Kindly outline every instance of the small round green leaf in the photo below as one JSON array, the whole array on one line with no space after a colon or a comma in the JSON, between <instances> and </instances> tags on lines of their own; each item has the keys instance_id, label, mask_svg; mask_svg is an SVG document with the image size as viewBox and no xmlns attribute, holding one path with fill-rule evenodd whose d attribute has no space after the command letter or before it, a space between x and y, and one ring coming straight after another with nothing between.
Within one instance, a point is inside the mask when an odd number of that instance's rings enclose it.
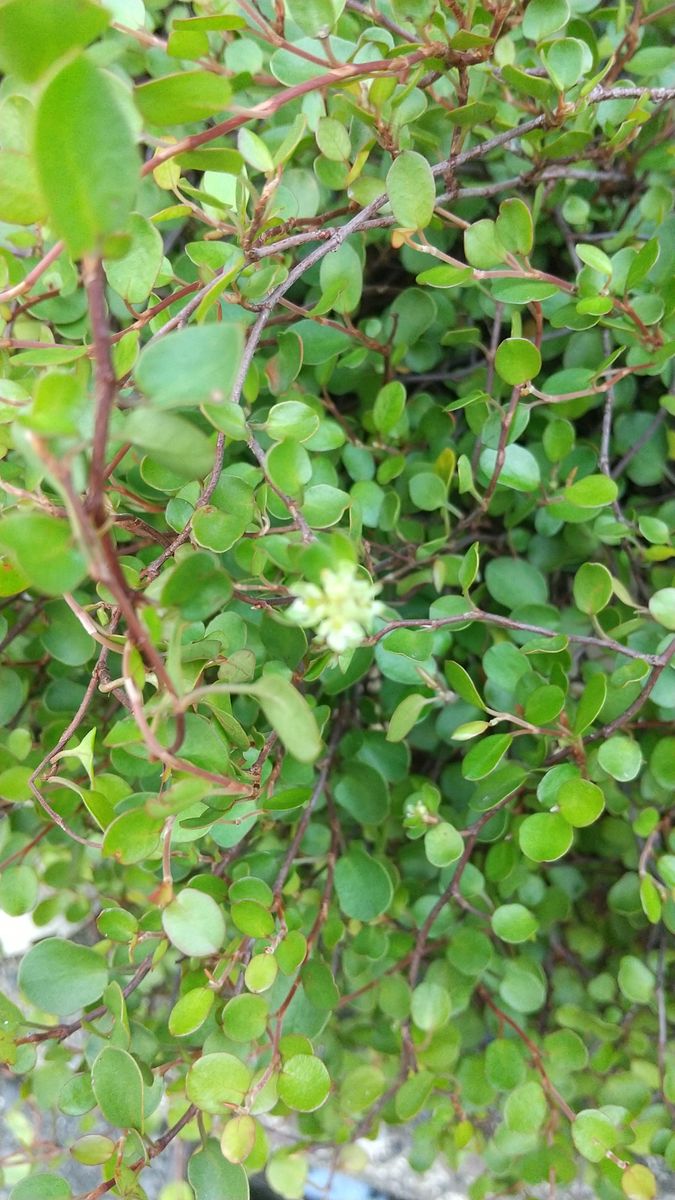
<instances>
[{"instance_id":1,"label":"small round green leaf","mask_svg":"<svg viewBox=\"0 0 675 1200\"><path fill-rule=\"evenodd\" d=\"M243 1104L252 1076L251 1068L233 1055L221 1052L205 1054L194 1062L186 1077L186 1090L188 1099L203 1111L222 1115L231 1107Z\"/></svg>"},{"instance_id":2,"label":"small round green leaf","mask_svg":"<svg viewBox=\"0 0 675 1200\"><path fill-rule=\"evenodd\" d=\"M496 935L504 941L512 943L520 943L531 939L538 929L538 921L532 912L520 903L500 905L492 915L491 920L492 928Z\"/></svg>"},{"instance_id":3,"label":"small round green leaf","mask_svg":"<svg viewBox=\"0 0 675 1200\"><path fill-rule=\"evenodd\" d=\"M38 879L32 868L25 864L7 866L0 875L0 909L11 916L17 916L30 912L35 907L38 897Z\"/></svg>"},{"instance_id":4,"label":"small round green leaf","mask_svg":"<svg viewBox=\"0 0 675 1200\"><path fill-rule=\"evenodd\" d=\"M412 1018L419 1029L429 1032L444 1026L449 1019L452 1007L450 996L447 990L439 984L431 982L424 982L415 988L412 995L411 1008Z\"/></svg>"},{"instance_id":5,"label":"small round green leaf","mask_svg":"<svg viewBox=\"0 0 675 1200\"><path fill-rule=\"evenodd\" d=\"M330 1077L326 1068L321 1060L313 1055L297 1054L286 1061L278 1080L278 1096L288 1107L301 1112L311 1112L321 1107L327 1099L330 1089Z\"/></svg>"},{"instance_id":6,"label":"small round green leaf","mask_svg":"<svg viewBox=\"0 0 675 1200\"><path fill-rule=\"evenodd\" d=\"M113 1046L105 1046L99 1053L93 1063L91 1081L94 1094L98 1105L105 1119L114 1126L142 1130L144 1111L143 1105L144 1093L143 1077L135 1059L124 1049Z\"/></svg>"},{"instance_id":7,"label":"small round green leaf","mask_svg":"<svg viewBox=\"0 0 675 1200\"><path fill-rule=\"evenodd\" d=\"M468 752L462 763L462 773L465 779L475 781L482 779L494 770L508 750L513 740L510 734L494 734L483 738Z\"/></svg>"},{"instance_id":8,"label":"small round green leaf","mask_svg":"<svg viewBox=\"0 0 675 1200\"><path fill-rule=\"evenodd\" d=\"M521 1050L515 1041L500 1037L490 1042L486 1048L485 1057L485 1066L486 1076L489 1082L500 1090L511 1091L519 1086L524 1080L526 1072L526 1065Z\"/></svg>"},{"instance_id":9,"label":"small round green leaf","mask_svg":"<svg viewBox=\"0 0 675 1200\"><path fill-rule=\"evenodd\" d=\"M495 368L500 378L512 386L518 386L534 378L541 371L541 356L536 346L528 340L520 338L508 338L499 345L495 357Z\"/></svg>"},{"instance_id":10,"label":"small round green leaf","mask_svg":"<svg viewBox=\"0 0 675 1200\"><path fill-rule=\"evenodd\" d=\"M653 594L649 601L649 610L654 619L661 625L670 630L675 630L675 587L667 587L659 590Z\"/></svg>"},{"instance_id":11,"label":"small round green leaf","mask_svg":"<svg viewBox=\"0 0 675 1200\"><path fill-rule=\"evenodd\" d=\"M623 1171L621 1179L621 1187L628 1200L655 1200L657 1193L657 1182L653 1172L646 1166L642 1164L634 1164Z\"/></svg>"},{"instance_id":12,"label":"small round green leaf","mask_svg":"<svg viewBox=\"0 0 675 1200\"><path fill-rule=\"evenodd\" d=\"M602 563L583 563L575 575L573 589L575 603L580 610L588 614L595 614L605 608L612 596L613 586L612 576L606 567Z\"/></svg>"},{"instance_id":13,"label":"small round green leaf","mask_svg":"<svg viewBox=\"0 0 675 1200\"><path fill-rule=\"evenodd\" d=\"M524 709L525 719L537 725L548 725L558 717L565 703L565 692L555 684L546 684L538 688L529 696Z\"/></svg>"},{"instance_id":14,"label":"small round green leaf","mask_svg":"<svg viewBox=\"0 0 675 1200\"><path fill-rule=\"evenodd\" d=\"M239 931L249 936L257 938L272 936L275 928L275 922L272 913L261 904L254 900L244 899L233 904L231 910L232 922Z\"/></svg>"},{"instance_id":15,"label":"small round green leaf","mask_svg":"<svg viewBox=\"0 0 675 1200\"><path fill-rule=\"evenodd\" d=\"M247 1042L257 1040L263 1036L267 1027L268 1013L268 1006L266 1000L261 996L249 994L244 994L231 998L224 1008L222 1016L223 1029L227 1037L236 1042Z\"/></svg>"},{"instance_id":16,"label":"small round green leaf","mask_svg":"<svg viewBox=\"0 0 675 1200\"><path fill-rule=\"evenodd\" d=\"M598 751L598 761L600 765L611 777L620 782L629 782L637 776L642 766L642 752L638 743L626 735L615 735L602 743Z\"/></svg>"},{"instance_id":17,"label":"small round green leaf","mask_svg":"<svg viewBox=\"0 0 675 1200\"><path fill-rule=\"evenodd\" d=\"M531 40L538 41L556 32L566 24L570 16L568 0L530 0L523 17L522 30L525 37Z\"/></svg>"},{"instance_id":18,"label":"small round green leaf","mask_svg":"<svg viewBox=\"0 0 675 1200\"><path fill-rule=\"evenodd\" d=\"M537 813L525 818L519 829L519 843L524 855L536 862L554 861L564 856L572 844L573 836L573 829L569 822L559 813Z\"/></svg>"},{"instance_id":19,"label":"small round green leaf","mask_svg":"<svg viewBox=\"0 0 675 1200\"><path fill-rule=\"evenodd\" d=\"M467 262L473 267L482 270L494 268L504 262L506 258L506 251L499 238L495 222L489 219L485 218L472 223L464 232L464 249Z\"/></svg>"},{"instance_id":20,"label":"small round green leaf","mask_svg":"<svg viewBox=\"0 0 675 1200\"><path fill-rule=\"evenodd\" d=\"M19 986L30 1002L45 1011L64 1016L99 1000L108 982L108 971L104 959L91 948L54 937L38 942L28 951L19 968Z\"/></svg>"},{"instance_id":21,"label":"small round green leaf","mask_svg":"<svg viewBox=\"0 0 675 1200\"><path fill-rule=\"evenodd\" d=\"M392 900L393 890L390 878L384 867L357 844L351 847L347 854L339 858L335 870L335 886L341 909L348 916L365 921L371 920L385 912Z\"/></svg>"},{"instance_id":22,"label":"small round green leaf","mask_svg":"<svg viewBox=\"0 0 675 1200\"><path fill-rule=\"evenodd\" d=\"M200 1148L191 1155L187 1167L187 1177L196 1200L239 1200L249 1200L250 1192L247 1174L241 1165L229 1162L215 1139L209 1138Z\"/></svg>"},{"instance_id":23,"label":"small round green leaf","mask_svg":"<svg viewBox=\"0 0 675 1200\"><path fill-rule=\"evenodd\" d=\"M504 1112L507 1127L513 1132L523 1134L533 1134L537 1132L546 1119L549 1110L546 1095L540 1083L532 1080L516 1087L507 1099Z\"/></svg>"},{"instance_id":24,"label":"small round green leaf","mask_svg":"<svg viewBox=\"0 0 675 1200\"><path fill-rule=\"evenodd\" d=\"M552 42L546 49L542 56L552 81L561 91L565 91L575 85L583 75L587 59L588 49L580 39L574 38L560 38Z\"/></svg>"},{"instance_id":25,"label":"small round green leaf","mask_svg":"<svg viewBox=\"0 0 675 1200\"><path fill-rule=\"evenodd\" d=\"M169 1031L173 1036L182 1037L192 1034L202 1025L209 1015L215 999L215 993L209 988L193 988L180 998L173 1007L169 1015L168 1024Z\"/></svg>"},{"instance_id":26,"label":"small round green leaf","mask_svg":"<svg viewBox=\"0 0 675 1200\"><path fill-rule=\"evenodd\" d=\"M591 474L571 484L565 491L565 498L571 503L580 508L591 508L604 506L611 503L618 497L618 486L614 480L603 474Z\"/></svg>"},{"instance_id":27,"label":"small round green leaf","mask_svg":"<svg viewBox=\"0 0 675 1200\"><path fill-rule=\"evenodd\" d=\"M263 953L254 956L246 967L245 974L245 981L247 989L254 993L262 993L269 989L276 979L278 972L278 967L275 957L270 954Z\"/></svg>"},{"instance_id":28,"label":"small round green leaf","mask_svg":"<svg viewBox=\"0 0 675 1200\"><path fill-rule=\"evenodd\" d=\"M184 888L164 910L162 917L163 928L170 941L180 952L189 956L202 957L217 953L223 943L225 935L225 920L221 908L212 897L194 888Z\"/></svg>"},{"instance_id":29,"label":"small round green leaf","mask_svg":"<svg viewBox=\"0 0 675 1200\"><path fill-rule=\"evenodd\" d=\"M72 1193L69 1183L63 1177L50 1173L38 1173L29 1175L14 1186L9 1194L9 1200L70 1200Z\"/></svg>"},{"instance_id":30,"label":"small round green leaf","mask_svg":"<svg viewBox=\"0 0 675 1200\"><path fill-rule=\"evenodd\" d=\"M572 1125L572 1138L577 1149L582 1156L592 1162L599 1162L605 1157L607 1150L611 1150L617 1143L617 1131L608 1117L598 1109L585 1109L578 1113Z\"/></svg>"},{"instance_id":31,"label":"small round green leaf","mask_svg":"<svg viewBox=\"0 0 675 1200\"><path fill-rule=\"evenodd\" d=\"M619 987L624 996L632 1003L639 1004L649 1004L653 997L656 985L656 980L654 974L641 959L634 955L626 955L621 958L618 974L618 981Z\"/></svg>"},{"instance_id":32,"label":"small round green leaf","mask_svg":"<svg viewBox=\"0 0 675 1200\"><path fill-rule=\"evenodd\" d=\"M557 802L564 818L574 827L584 827L594 823L602 813L605 805L605 798L601 789L595 784L580 777L575 777L567 780L563 783L557 795Z\"/></svg>"},{"instance_id":33,"label":"small round green leaf","mask_svg":"<svg viewBox=\"0 0 675 1200\"><path fill-rule=\"evenodd\" d=\"M425 851L427 858L432 865L441 868L448 866L460 858L464 848L464 843L461 836L454 826L446 822L441 822L428 830L425 836Z\"/></svg>"},{"instance_id":34,"label":"small round green leaf","mask_svg":"<svg viewBox=\"0 0 675 1200\"><path fill-rule=\"evenodd\" d=\"M511 444L506 447L503 462L499 470L498 482L502 486L521 492L532 492L538 489L541 479L541 471L537 460L530 450L517 444ZM480 466L483 473L491 479L497 467L497 451L486 447L480 454Z\"/></svg>"},{"instance_id":35,"label":"small round green leaf","mask_svg":"<svg viewBox=\"0 0 675 1200\"><path fill-rule=\"evenodd\" d=\"M660 738L654 747L649 763L650 770L660 787L675 789L675 736Z\"/></svg>"},{"instance_id":36,"label":"small round green leaf","mask_svg":"<svg viewBox=\"0 0 675 1200\"><path fill-rule=\"evenodd\" d=\"M397 156L387 174L386 187L393 212L397 222L406 229L424 229L432 219L436 196L434 178L427 160L420 154L414 151L404 150Z\"/></svg>"},{"instance_id":37,"label":"small round green leaf","mask_svg":"<svg viewBox=\"0 0 675 1200\"><path fill-rule=\"evenodd\" d=\"M250 1154L255 1144L257 1128L255 1119L249 1115L242 1115L231 1118L224 1127L220 1143L222 1152L229 1163L239 1163L244 1161Z\"/></svg>"}]
</instances>

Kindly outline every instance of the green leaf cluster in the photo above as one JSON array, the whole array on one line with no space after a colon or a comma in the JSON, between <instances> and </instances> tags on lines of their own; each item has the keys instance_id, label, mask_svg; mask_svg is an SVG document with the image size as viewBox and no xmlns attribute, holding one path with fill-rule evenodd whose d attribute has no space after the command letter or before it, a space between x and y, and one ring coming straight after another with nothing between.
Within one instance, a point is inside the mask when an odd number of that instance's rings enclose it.
<instances>
[{"instance_id":1,"label":"green leaf cluster","mask_svg":"<svg viewBox=\"0 0 675 1200\"><path fill-rule=\"evenodd\" d=\"M546 0L518 5L420 0L287 0L261 6L147 0L3 0L0 20L0 912L33 921L38 938L20 963L17 995L0 996L0 1060L20 1082L21 1110L7 1116L22 1148L0 1162L0 1189L14 1200L69 1200L68 1157L90 1173L90 1196L141 1197L140 1172L180 1138L186 1165L179 1198L245 1200L257 1172L286 1200L302 1200L314 1146L333 1147L351 1165L381 1125L410 1127L409 1158L416 1172L479 1157L470 1199L565 1188L582 1169L598 1200L655 1197L652 1156L675 1168L672 970L675 923L675 495L675 220L670 138L675 94L671 4ZM78 1130L63 1154L43 1134L62 1115Z\"/></svg>"}]
</instances>

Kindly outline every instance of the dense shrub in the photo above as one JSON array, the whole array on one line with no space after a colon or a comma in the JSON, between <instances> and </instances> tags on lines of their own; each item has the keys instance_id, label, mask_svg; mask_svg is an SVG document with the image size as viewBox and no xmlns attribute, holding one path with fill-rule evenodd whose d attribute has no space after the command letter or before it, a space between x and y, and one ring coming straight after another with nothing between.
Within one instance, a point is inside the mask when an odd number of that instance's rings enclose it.
<instances>
[{"instance_id":1,"label":"dense shrub","mask_svg":"<svg viewBox=\"0 0 675 1200\"><path fill-rule=\"evenodd\" d=\"M21 963L18 996L0 999L0 1050L22 1085L23 1116L11 1118L23 1149L4 1163L12 1200L67 1200L62 1161L41 1132L48 1111L80 1118L81 1134L69 1153L92 1168L89 1196L143 1197L138 1172L178 1137L190 1143L186 1180L170 1197L241 1200L259 1169L283 1197L301 1197L312 1146L334 1147L337 1163L358 1170L361 1139L384 1123L410 1125L413 1167L477 1152L485 1162L473 1199L539 1184L565 1185L583 1168L601 1200L655 1196L650 1154L674 1164L675 1058L667 1040L675 854L670 812L675 775L675 573L671 359L675 348L672 4L484 0L201 0L191 6L158 0L9 0L0 7L1 124L1 624L0 903L6 914L32 913L38 928L64 917L80 934L39 939ZM268 1146L270 1115L288 1117L285 1140Z\"/></svg>"}]
</instances>

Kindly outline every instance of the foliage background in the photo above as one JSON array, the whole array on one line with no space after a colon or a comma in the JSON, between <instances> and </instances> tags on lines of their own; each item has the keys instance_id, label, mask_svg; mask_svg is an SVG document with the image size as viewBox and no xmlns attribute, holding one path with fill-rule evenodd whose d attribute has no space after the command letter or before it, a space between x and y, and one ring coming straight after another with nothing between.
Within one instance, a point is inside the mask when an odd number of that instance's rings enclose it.
<instances>
[{"instance_id":1,"label":"foliage background","mask_svg":"<svg viewBox=\"0 0 675 1200\"><path fill-rule=\"evenodd\" d=\"M675 782L675 612L672 387L675 232L672 204L673 4L554 0L480 4L454 0L287 0L183 5L139 0L7 0L0 8L0 200L1 636L0 907L84 924L86 944L48 937L28 952L20 970L21 1005L0 996L0 1051L23 1088L25 1149L2 1166L12 1200L68 1200L70 1188L38 1130L45 1112L80 1117L83 1133L68 1152L92 1169L88 1199L143 1196L137 1172L178 1137L194 1144L180 1198L247 1197L248 1174L262 1169L282 1197L302 1197L310 1148L329 1145L341 1166L359 1169L357 1141L385 1122L411 1125L414 1168L478 1151L485 1164L472 1200L546 1183L552 1196L583 1169L602 1200L655 1196L648 1155L674 1163L675 1058L668 1034L675 872L670 800ZM270 1152L266 1130L274 1115L296 1114L297 1137Z\"/></svg>"}]
</instances>

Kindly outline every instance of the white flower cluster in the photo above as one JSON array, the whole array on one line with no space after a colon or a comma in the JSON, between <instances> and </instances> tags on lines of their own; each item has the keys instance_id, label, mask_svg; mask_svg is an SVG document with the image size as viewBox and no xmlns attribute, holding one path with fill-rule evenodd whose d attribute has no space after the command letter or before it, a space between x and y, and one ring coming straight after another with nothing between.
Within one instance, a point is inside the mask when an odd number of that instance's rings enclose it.
<instances>
[{"instance_id":1,"label":"white flower cluster","mask_svg":"<svg viewBox=\"0 0 675 1200\"><path fill-rule=\"evenodd\" d=\"M338 654L359 646L372 627L373 619L384 611L384 605L375 598L380 588L358 573L354 563L343 562L335 570L325 569L320 573L321 585L310 583L299 583L291 590L295 598L286 615L299 625L316 628L317 637Z\"/></svg>"}]
</instances>

